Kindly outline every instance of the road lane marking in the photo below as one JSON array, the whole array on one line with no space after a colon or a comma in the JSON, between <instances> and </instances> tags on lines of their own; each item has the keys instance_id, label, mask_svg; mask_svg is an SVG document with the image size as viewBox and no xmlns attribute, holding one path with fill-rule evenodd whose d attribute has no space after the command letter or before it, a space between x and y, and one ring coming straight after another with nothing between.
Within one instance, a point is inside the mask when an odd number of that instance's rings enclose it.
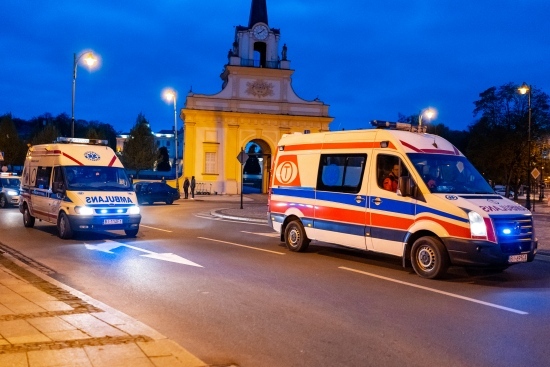
<instances>
[{"instance_id":1,"label":"road lane marking","mask_svg":"<svg viewBox=\"0 0 550 367\"><path fill-rule=\"evenodd\" d=\"M280 237L280 234L276 233L269 233L261 232L257 232L241 231L241 233L251 234L268 237L274 237L272 238Z\"/></svg>"},{"instance_id":2,"label":"road lane marking","mask_svg":"<svg viewBox=\"0 0 550 367\"><path fill-rule=\"evenodd\" d=\"M113 254L112 250L121 247L126 247L138 251L146 253L140 256L145 257L187 265L198 267L202 267L202 266L178 255L171 253L158 253L131 245L110 240L107 240L102 243L95 245L84 243L86 248L93 251L98 251L106 253Z\"/></svg>"},{"instance_id":3,"label":"road lane marking","mask_svg":"<svg viewBox=\"0 0 550 367\"><path fill-rule=\"evenodd\" d=\"M522 315L527 315L528 312L523 311L487 302L451 293L434 289L427 287L390 278L346 267L341 266L339 269L346 270L388 281L412 287L417 288L436 293L464 300L507 311Z\"/></svg>"},{"instance_id":4,"label":"road lane marking","mask_svg":"<svg viewBox=\"0 0 550 367\"><path fill-rule=\"evenodd\" d=\"M151 229L153 229L166 232L172 233L174 231L162 229L154 227L148 226L142 224L139 226Z\"/></svg>"},{"instance_id":5,"label":"road lane marking","mask_svg":"<svg viewBox=\"0 0 550 367\"><path fill-rule=\"evenodd\" d=\"M224 243L240 247L242 247L255 250L262 251L275 254L281 255L285 255L287 253L283 252L280 252L269 250L254 247L235 243L230 242L221 240L214 239L203 237L197 237L200 239L217 242Z\"/></svg>"}]
</instances>

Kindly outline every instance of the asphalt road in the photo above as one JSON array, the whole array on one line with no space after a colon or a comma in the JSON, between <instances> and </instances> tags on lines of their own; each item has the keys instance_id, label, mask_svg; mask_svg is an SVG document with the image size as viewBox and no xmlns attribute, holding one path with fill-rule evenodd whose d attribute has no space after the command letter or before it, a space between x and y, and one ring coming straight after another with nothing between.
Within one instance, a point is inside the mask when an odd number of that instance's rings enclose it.
<instances>
[{"instance_id":1,"label":"asphalt road","mask_svg":"<svg viewBox=\"0 0 550 367\"><path fill-rule=\"evenodd\" d=\"M58 280L147 324L179 343L201 359L213 365L262 366L452 366L545 366L550 357L547 341L550 335L550 262L543 256L532 263L514 266L502 273L468 272L460 268L452 268L445 279L436 281L421 279L410 269L403 269L398 259L321 244L312 244L306 253L290 253L266 225L221 220L208 214L221 203L180 200L171 206L159 205L143 207L143 223L137 238L128 240L121 232L85 234L64 242L57 237L55 227L38 222L33 229L23 228L21 215L16 208L0 211L0 243L19 252L20 256ZM234 203L226 203L224 207L239 206Z\"/></svg>"}]
</instances>

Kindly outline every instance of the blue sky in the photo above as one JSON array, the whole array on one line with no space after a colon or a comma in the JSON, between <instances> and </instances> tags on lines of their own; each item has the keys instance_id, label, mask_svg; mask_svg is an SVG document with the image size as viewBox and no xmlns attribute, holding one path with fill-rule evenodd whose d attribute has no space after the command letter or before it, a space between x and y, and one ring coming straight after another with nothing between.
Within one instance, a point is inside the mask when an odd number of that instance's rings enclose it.
<instances>
[{"instance_id":1,"label":"blue sky","mask_svg":"<svg viewBox=\"0 0 550 367\"><path fill-rule=\"evenodd\" d=\"M550 94L550 21L550 2L546 0L487 0L469 1L449 0L385 1L267 0L269 26L281 30L280 47L286 42L293 75L293 89L304 100L312 100L317 97L330 106L329 113L334 119L331 130L367 127L372 119L396 121L399 113L412 115L427 107L435 107L438 113L435 123L443 123L454 129L464 129L473 122L473 103L485 89L511 82L520 84L524 81ZM48 112L55 116L61 113L71 114L71 97L73 54L92 48L101 58L101 67L92 72L80 66L77 72L75 114L76 119L95 120L111 124L120 132L129 132L140 112L148 119L154 131L173 127L173 106L161 98L161 90L169 85L178 91L177 107L182 109L188 90L202 94L214 94L221 90L222 82L220 77L233 41L235 25L247 26L251 0L214 1L70 0L1 0L0 5L1 23L0 30L0 114L11 113L14 117L29 119Z\"/></svg>"}]
</instances>

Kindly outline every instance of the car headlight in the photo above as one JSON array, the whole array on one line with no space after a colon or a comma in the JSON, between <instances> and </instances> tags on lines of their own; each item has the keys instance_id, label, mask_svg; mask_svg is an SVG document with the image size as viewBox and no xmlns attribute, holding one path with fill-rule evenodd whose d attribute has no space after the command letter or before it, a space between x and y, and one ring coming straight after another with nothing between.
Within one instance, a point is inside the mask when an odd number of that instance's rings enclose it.
<instances>
[{"instance_id":1,"label":"car headlight","mask_svg":"<svg viewBox=\"0 0 550 367\"><path fill-rule=\"evenodd\" d=\"M18 192L13 190L8 190L7 193L9 196L14 196L18 195Z\"/></svg>"},{"instance_id":2,"label":"car headlight","mask_svg":"<svg viewBox=\"0 0 550 367\"><path fill-rule=\"evenodd\" d=\"M79 206L75 207L75 212L80 215L93 215L94 213L94 209L86 206Z\"/></svg>"},{"instance_id":3,"label":"car headlight","mask_svg":"<svg viewBox=\"0 0 550 367\"><path fill-rule=\"evenodd\" d=\"M470 229L472 237L486 237L487 235L487 228L484 220L480 214L474 211L471 211L467 213L469 218L470 224Z\"/></svg>"},{"instance_id":4,"label":"car headlight","mask_svg":"<svg viewBox=\"0 0 550 367\"><path fill-rule=\"evenodd\" d=\"M140 210L139 206L132 206L128 208L128 214L139 214L140 212Z\"/></svg>"}]
</instances>

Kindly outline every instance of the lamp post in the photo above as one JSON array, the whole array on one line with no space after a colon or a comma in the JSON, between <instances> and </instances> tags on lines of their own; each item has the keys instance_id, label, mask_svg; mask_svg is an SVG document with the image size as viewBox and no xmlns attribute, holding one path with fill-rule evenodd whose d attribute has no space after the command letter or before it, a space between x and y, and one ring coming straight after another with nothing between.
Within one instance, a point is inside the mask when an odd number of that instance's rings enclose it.
<instances>
[{"instance_id":1,"label":"lamp post","mask_svg":"<svg viewBox=\"0 0 550 367\"><path fill-rule=\"evenodd\" d=\"M528 156L527 179L527 187L526 208L531 211L531 200L530 196L531 190L531 171L530 173L531 167L531 87L524 82L523 85L518 88L519 93L525 95L523 94L528 94Z\"/></svg>"},{"instance_id":2,"label":"lamp post","mask_svg":"<svg viewBox=\"0 0 550 367\"><path fill-rule=\"evenodd\" d=\"M419 132L422 132L422 119L424 115L425 115L428 120L430 120L435 116L436 112L433 108L427 108L423 110L422 110L420 114L419 115L419 129L418 127Z\"/></svg>"},{"instance_id":3,"label":"lamp post","mask_svg":"<svg viewBox=\"0 0 550 367\"><path fill-rule=\"evenodd\" d=\"M90 70L97 64L97 57L90 51L86 51L77 56L74 52L73 63L73 68L72 91L72 124L71 137L74 138L74 131L75 119L74 115L75 97L76 82L77 70L77 66L82 57L84 57L84 61Z\"/></svg>"},{"instance_id":4,"label":"lamp post","mask_svg":"<svg viewBox=\"0 0 550 367\"><path fill-rule=\"evenodd\" d=\"M175 143L175 166L176 184L177 190L180 191L179 185L178 166L178 142L177 119L177 112L176 103L177 97L176 92L172 89L166 89L164 92L164 97L168 102L173 101L174 115L174 121Z\"/></svg>"}]
</instances>

